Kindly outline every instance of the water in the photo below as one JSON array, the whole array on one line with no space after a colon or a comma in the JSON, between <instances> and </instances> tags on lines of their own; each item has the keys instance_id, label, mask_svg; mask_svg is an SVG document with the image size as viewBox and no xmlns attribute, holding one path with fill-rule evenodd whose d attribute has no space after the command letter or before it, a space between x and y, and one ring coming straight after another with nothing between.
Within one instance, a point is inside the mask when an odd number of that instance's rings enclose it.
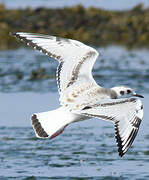
<instances>
[{"instance_id":1,"label":"water","mask_svg":"<svg viewBox=\"0 0 149 180\"><path fill-rule=\"evenodd\" d=\"M121 47L115 46L104 48L99 49L101 55L94 67L93 75L98 82L106 87L110 87L119 84L127 84L134 88L145 97L142 101L144 106L144 117L140 129L131 149L121 159L118 155L115 141L113 124L96 119L89 120L82 122L72 124L67 127L63 134L52 140L45 140L37 139L30 124L30 117L32 113L51 110L59 106L56 82L53 77L55 72L57 63L35 51L28 49L21 48L16 50L2 51L0 53L0 142L0 180L16 179L21 180L43 180L47 179L72 180L98 180L102 179L106 180L123 180L128 179L149 180L149 142L148 144L149 132L148 110L149 102L149 82L148 84L149 63L148 59L149 53L147 49L129 51ZM48 75L50 75L51 79L31 81L29 80L32 70L35 70L39 67L45 68ZM22 79L17 78L16 72L22 73Z\"/></svg>"},{"instance_id":2,"label":"water","mask_svg":"<svg viewBox=\"0 0 149 180\"><path fill-rule=\"evenodd\" d=\"M46 56L30 48L29 49L19 48L21 49L5 51L0 51L0 91L5 92L10 92L31 91L42 92L57 91L56 81L55 78L55 74L57 66L57 62L52 59L50 59ZM128 51L127 49L117 46L110 46L105 48L97 48L100 54L100 55L95 64L93 71L93 75L96 81L101 85L107 88L122 84L130 86L138 91L145 92L149 92L149 85L148 81L149 77L149 63L148 56L149 58L149 53L148 49L132 50ZM39 72L39 69L44 69L44 72L40 78L33 81L32 78L32 72Z\"/></svg>"},{"instance_id":3,"label":"water","mask_svg":"<svg viewBox=\"0 0 149 180\"><path fill-rule=\"evenodd\" d=\"M84 0L70 0L72 1L66 0L53 0L55 1L49 0L28 0L24 1L16 0L10 1L12 0L0 0L0 3L2 3L8 8L24 8L28 7L35 8L43 6L41 7L58 8L62 8L65 6L73 6L78 4L82 4L85 7L91 7L89 6L103 8L109 10L125 10L130 9L139 4L140 3L141 3L145 6L143 7L148 7L149 5L149 1L147 0L135 0L129 1L131 0L121 0L117 1L113 0L110 0L110 2L109 4L109 0L91 0L93 1L88 0L82 1Z\"/></svg>"},{"instance_id":4,"label":"water","mask_svg":"<svg viewBox=\"0 0 149 180\"><path fill-rule=\"evenodd\" d=\"M145 112L144 118L137 136L132 147L123 158L120 158L117 153L117 149L114 137L114 131L113 124L96 119L88 120L70 125L66 129L63 134L52 140L45 140L37 139L30 125L29 115L34 112L52 109L58 107L58 93L47 93L41 94L30 92L26 93L0 93L1 100L0 105L0 115L1 113L0 128L0 179L4 180L7 179L29 180L40 179L72 179L76 180L91 179L95 180L102 179L112 180L119 179L149 179L149 142L148 144L149 133L148 109L149 95L146 94L143 101ZM12 106L13 102L15 102L15 106ZM38 104L36 100L36 99L38 99Z\"/></svg>"}]
</instances>

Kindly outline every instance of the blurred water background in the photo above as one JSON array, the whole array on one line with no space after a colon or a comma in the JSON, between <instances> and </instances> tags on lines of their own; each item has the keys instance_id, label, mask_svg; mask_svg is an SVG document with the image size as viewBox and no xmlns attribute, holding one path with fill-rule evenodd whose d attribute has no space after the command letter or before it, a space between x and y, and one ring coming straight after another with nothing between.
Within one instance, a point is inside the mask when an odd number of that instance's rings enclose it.
<instances>
[{"instance_id":1,"label":"blurred water background","mask_svg":"<svg viewBox=\"0 0 149 180\"><path fill-rule=\"evenodd\" d=\"M48 179L71 180L98 180L102 179L107 180L123 180L127 179L136 180L149 180L149 123L148 118L149 96L149 50L146 48L130 49L120 46L110 45L106 47L95 48L101 53L94 66L93 73L94 77L98 84L108 88L120 84L124 84L133 88L145 97L142 101L144 106L144 117L138 134L131 148L123 158L120 158L117 153L117 149L115 141L113 124L96 119L88 120L84 122L75 123L67 127L63 134L52 140L45 140L37 139L30 124L30 117L32 113L51 110L59 107L57 87L55 78L55 74L57 66L57 62L30 48L21 47L17 49L0 51L0 180L14 179L23 180L40 180ZM98 7L116 9L128 9L139 3L144 3L144 6L149 6L148 1L139 1L135 0L128 3L121 1L111 1L111 3L106 3L109 1L91 1L78 1L55 1L37 0L36 2L31 0L22 2L18 1L0 0L9 8L24 7L29 6L33 7L42 6L61 7L75 3L82 2L85 6L96 5Z\"/></svg>"}]
</instances>

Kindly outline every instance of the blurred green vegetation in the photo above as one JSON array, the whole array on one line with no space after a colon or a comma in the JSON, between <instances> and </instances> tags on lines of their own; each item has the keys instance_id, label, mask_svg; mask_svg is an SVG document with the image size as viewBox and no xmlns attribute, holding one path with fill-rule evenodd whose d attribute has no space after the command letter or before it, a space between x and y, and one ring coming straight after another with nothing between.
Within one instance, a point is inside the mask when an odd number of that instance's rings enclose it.
<instances>
[{"instance_id":1,"label":"blurred green vegetation","mask_svg":"<svg viewBox=\"0 0 149 180\"><path fill-rule=\"evenodd\" d=\"M14 38L9 35L9 32L16 32L20 31L27 32L32 32L48 34L53 35L80 40L80 41L91 44L95 46L101 46L109 44L118 44L125 45L131 48L134 47L149 47L149 8L143 9L141 4L128 11L109 11L95 8L91 7L87 9L80 5L72 7L60 9L38 8L33 10L29 8L23 9L6 9L1 3L0 8L0 49L13 48L19 46L18 42Z\"/></svg>"}]
</instances>

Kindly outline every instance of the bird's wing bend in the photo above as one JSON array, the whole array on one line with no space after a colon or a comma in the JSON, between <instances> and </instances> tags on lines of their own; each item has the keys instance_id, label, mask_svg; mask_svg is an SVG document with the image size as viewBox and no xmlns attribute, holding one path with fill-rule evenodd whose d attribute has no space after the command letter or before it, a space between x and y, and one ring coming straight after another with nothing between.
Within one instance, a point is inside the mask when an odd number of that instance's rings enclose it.
<instances>
[{"instance_id":1,"label":"bird's wing bend","mask_svg":"<svg viewBox=\"0 0 149 180\"><path fill-rule=\"evenodd\" d=\"M82 109L80 113L87 116L95 117L114 122L115 124L115 135L117 143L119 155L122 156L125 154L133 142L137 134L143 115L143 107L141 101L138 99L133 98L130 98L126 99L110 99L99 104L96 104L92 106L86 106Z\"/></svg>"},{"instance_id":2,"label":"bird's wing bend","mask_svg":"<svg viewBox=\"0 0 149 180\"><path fill-rule=\"evenodd\" d=\"M96 83L93 78L92 75L92 68L98 56L98 52L93 48L86 45L80 42L75 40L62 38L53 36L39 34L31 33L18 32L16 33L12 33L12 35L18 38L27 43L27 45L34 47L35 49L39 50L48 56L58 60L59 64L57 70L57 81L60 94L64 92L65 90L66 89L72 85L76 85L80 84L84 82L90 83L96 85Z\"/></svg>"}]
</instances>

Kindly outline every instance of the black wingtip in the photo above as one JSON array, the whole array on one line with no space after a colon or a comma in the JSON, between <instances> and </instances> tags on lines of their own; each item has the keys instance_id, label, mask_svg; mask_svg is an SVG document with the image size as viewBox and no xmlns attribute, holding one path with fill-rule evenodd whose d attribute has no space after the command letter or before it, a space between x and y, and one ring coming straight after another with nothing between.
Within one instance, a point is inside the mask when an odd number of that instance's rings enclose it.
<instances>
[{"instance_id":1,"label":"black wingtip","mask_svg":"<svg viewBox=\"0 0 149 180\"><path fill-rule=\"evenodd\" d=\"M123 157L124 154L123 151L117 151L119 152L119 156L122 157Z\"/></svg>"},{"instance_id":2,"label":"black wingtip","mask_svg":"<svg viewBox=\"0 0 149 180\"><path fill-rule=\"evenodd\" d=\"M119 132L118 125L119 121L118 121L116 122L115 123L115 136L118 148L118 152L120 157L121 157L125 154L122 149L123 148L122 143L122 142Z\"/></svg>"},{"instance_id":3,"label":"black wingtip","mask_svg":"<svg viewBox=\"0 0 149 180\"><path fill-rule=\"evenodd\" d=\"M14 32L9 32L9 35L12 36L16 37L18 35Z\"/></svg>"},{"instance_id":4,"label":"black wingtip","mask_svg":"<svg viewBox=\"0 0 149 180\"><path fill-rule=\"evenodd\" d=\"M127 138L126 140L125 138L125 144L123 139L123 141L122 141L119 131L119 124L118 120L116 123L115 121L115 136L118 148L118 152L120 157L122 157L128 150L131 146L137 134L141 121L141 119L137 117L135 117L132 127L132 129Z\"/></svg>"}]
</instances>

